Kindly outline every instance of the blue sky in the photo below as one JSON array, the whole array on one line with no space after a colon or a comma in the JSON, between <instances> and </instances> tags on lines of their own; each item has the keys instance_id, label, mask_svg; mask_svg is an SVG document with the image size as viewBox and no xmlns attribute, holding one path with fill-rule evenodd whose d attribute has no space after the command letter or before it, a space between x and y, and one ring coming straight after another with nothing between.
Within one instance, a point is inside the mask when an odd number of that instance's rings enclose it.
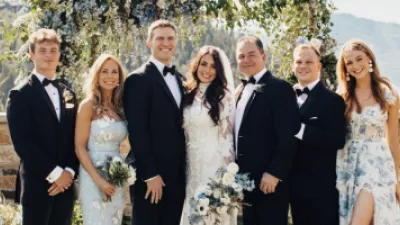
<instances>
[{"instance_id":1,"label":"blue sky","mask_svg":"<svg viewBox=\"0 0 400 225\"><path fill-rule=\"evenodd\" d=\"M347 13L355 15L355 16L384 22L391 22L395 23L400 24L400 0L378 0L380 1L374 0L331 0L335 5L338 8L337 13Z\"/></svg>"}]
</instances>

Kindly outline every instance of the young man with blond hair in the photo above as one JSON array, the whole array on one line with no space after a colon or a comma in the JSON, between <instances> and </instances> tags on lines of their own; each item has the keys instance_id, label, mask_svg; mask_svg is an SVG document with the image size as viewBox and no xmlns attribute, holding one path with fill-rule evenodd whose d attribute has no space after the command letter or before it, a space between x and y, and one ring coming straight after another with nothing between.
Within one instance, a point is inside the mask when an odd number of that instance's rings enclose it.
<instances>
[{"instance_id":1,"label":"young man with blond hair","mask_svg":"<svg viewBox=\"0 0 400 225\"><path fill-rule=\"evenodd\" d=\"M21 160L20 168L18 176L20 180L20 187L16 187L21 193L17 192L17 200L20 196L23 212L23 225L70 225L72 216L75 191L73 180L78 167L78 163L74 149L74 132L76 112L76 98L73 92L55 79L55 71L59 61L61 40L53 29L39 29L29 37L29 55L35 66L33 71L26 80L10 91L7 106L7 117L12 141L16 152Z\"/></svg>"},{"instance_id":2,"label":"young man with blond hair","mask_svg":"<svg viewBox=\"0 0 400 225\"><path fill-rule=\"evenodd\" d=\"M132 73L126 80L124 91L124 103L125 113L128 123L129 140L132 148L127 159L133 163L137 170L137 182L130 188L133 204L133 225L179 225L182 211L185 192L185 139L182 127L182 99L183 95L182 82L182 75L176 71L172 64L172 60L177 44L176 28L171 22L164 20L159 20L151 24L148 30L147 44L152 53L149 60L141 67Z\"/></svg>"}]
</instances>

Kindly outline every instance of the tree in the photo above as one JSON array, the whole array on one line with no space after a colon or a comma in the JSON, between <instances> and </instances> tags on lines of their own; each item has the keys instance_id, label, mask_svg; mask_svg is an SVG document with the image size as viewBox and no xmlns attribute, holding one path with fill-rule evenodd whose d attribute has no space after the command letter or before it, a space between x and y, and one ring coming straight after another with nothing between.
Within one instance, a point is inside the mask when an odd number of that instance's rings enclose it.
<instances>
[{"instance_id":1,"label":"tree","mask_svg":"<svg viewBox=\"0 0 400 225\"><path fill-rule=\"evenodd\" d=\"M18 39L26 41L29 33L40 27L49 27L54 29L61 35L63 42L61 47L62 55L58 69L62 79L69 79L79 92L82 81L88 69L99 54L106 51L119 56L125 63L129 62L128 68L142 61L141 57L145 51L141 46L146 35L145 26L150 22L159 18L173 19L181 31L181 40L188 40L193 43L198 43L201 37L201 33L205 28L203 21L212 20L224 25L227 31L232 31L239 28L244 33L249 20L255 23L272 38L269 48L272 53L270 68L275 70L279 75L289 79L291 59L291 53L299 36L309 40L314 37L320 38L326 43L333 43L327 47L327 55L335 44L329 35L331 25L329 20L333 7L324 0L217 0L114 0L27 0L29 7L29 13L18 18L7 31L9 44ZM24 44L19 51L1 56L0 60L16 58L21 62L20 76L26 76L25 71L29 64L29 60L26 53L28 45ZM335 79L328 79L332 84ZM184 46L186 42L181 42Z\"/></svg>"}]
</instances>

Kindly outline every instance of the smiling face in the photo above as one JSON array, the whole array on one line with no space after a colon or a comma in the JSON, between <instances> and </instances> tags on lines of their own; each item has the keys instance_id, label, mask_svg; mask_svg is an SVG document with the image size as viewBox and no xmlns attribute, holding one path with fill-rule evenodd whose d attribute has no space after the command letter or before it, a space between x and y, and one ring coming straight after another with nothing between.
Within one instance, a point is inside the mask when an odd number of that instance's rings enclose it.
<instances>
[{"instance_id":1,"label":"smiling face","mask_svg":"<svg viewBox=\"0 0 400 225\"><path fill-rule=\"evenodd\" d=\"M117 63L113 60L109 59L103 65L100 71L99 72L99 82L98 80L101 89L112 91L115 87L116 88L119 82L119 68Z\"/></svg>"},{"instance_id":2,"label":"smiling face","mask_svg":"<svg viewBox=\"0 0 400 225\"><path fill-rule=\"evenodd\" d=\"M254 42L245 41L238 44L236 53L236 57L239 70L243 74L248 77L251 77L255 75L261 71L264 67L264 63L266 58L265 53L261 53L260 50Z\"/></svg>"},{"instance_id":3,"label":"smiling face","mask_svg":"<svg viewBox=\"0 0 400 225\"><path fill-rule=\"evenodd\" d=\"M349 75L353 77L357 80L365 78L369 76L370 76L369 69L369 63L371 59L370 58L365 52L358 50L349 50L345 52L344 57L343 57L346 70L349 74Z\"/></svg>"},{"instance_id":4,"label":"smiling face","mask_svg":"<svg viewBox=\"0 0 400 225\"><path fill-rule=\"evenodd\" d=\"M206 54L201 58L197 71L197 76L201 83L211 83L216 77L216 68L215 63L213 58L210 54Z\"/></svg>"},{"instance_id":5,"label":"smiling face","mask_svg":"<svg viewBox=\"0 0 400 225\"><path fill-rule=\"evenodd\" d=\"M153 33L152 38L147 40L147 44L150 49L151 47L153 57L159 61L165 64L171 64L173 55L175 51L176 47L176 34L174 30L170 27L158 27L152 31Z\"/></svg>"},{"instance_id":6,"label":"smiling face","mask_svg":"<svg viewBox=\"0 0 400 225\"><path fill-rule=\"evenodd\" d=\"M303 87L313 82L319 78L320 71L322 66L320 62L319 63L319 58L315 52L315 51L310 48L303 48L301 49L300 49L294 53L294 60L292 68L294 73L296 77L299 82Z\"/></svg>"},{"instance_id":7,"label":"smiling face","mask_svg":"<svg viewBox=\"0 0 400 225\"><path fill-rule=\"evenodd\" d=\"M60 55L59 46L57 43L49 41L45 41L40 43L35 43L35 47L34 52L30 51L29 55L35 66L35 70L39 73L46 76L47 77L52 78L54 75L55 70L58 64Z\"/></svg>"}]
</instances>

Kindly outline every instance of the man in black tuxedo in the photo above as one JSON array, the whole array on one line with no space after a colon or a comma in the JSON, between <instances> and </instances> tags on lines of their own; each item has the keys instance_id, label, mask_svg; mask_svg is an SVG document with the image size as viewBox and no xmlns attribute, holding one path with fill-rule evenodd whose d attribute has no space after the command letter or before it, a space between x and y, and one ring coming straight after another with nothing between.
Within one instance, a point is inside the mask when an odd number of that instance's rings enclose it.
<instances>
[{"instance_id":1,"label":"man in black tuxedo","mask_svg":"<svg viewBox=\"0 0 400 225\"><path fill-rule=\"evenodd\" d=\"M335 93L327 89L319 79L319 75L321 68L319 50L311 44L304 44L297 47L294 52L293 71L299 83L294 86L298 97L298 102L300 109L302 123L300 132L295 136L298 140L299 148L294 163L291 176L291 192L290 201L294 225L339 225L339 205L338 192L336 188L336 160L337 150L343 147L345 140L346 129L345 112L345 104L343 99Z\"/></svg>"},{"instance_id":2,"label":"man in black tuxedo","mask_svg":"<svg viewBox=\"0 0 400 225\"><path fill-rule=\"evenodd\" d=\"M75 197L75 188L73 184L74 176L79 164L74 151L74 133L76 113L77 108L75 94L64 85L55 80L55 70L59 60L60 53L59 49L61 41L54 30L40 29L30 36L29 55L35 66L34 70L28 79L10 91L7 107L7 117L12 141L14 148L21 160L19 175L21 182L21 198L24 225L70 225L73 211L73 205Z\"/></svg>"},{"instance_id":3,"label":"man in black tuxedo","mask_svg":"<svg viewBox=\"0 0 400 225\"><path fill-rule=\"evenodd\" d=\"M172 64L172 58L176 48L177 40L175 26L168 21L158 20L149 26L147 45L151 48L152 54L148 62L131 74L126 80L123 100L124 102L125 113L128 123L129 140L131 145L131 150L128 156L128 161L132 162L136 168L138 180L130 189L133 205L133 225L179 225L182 211L185 192L185 140L182 125L182 99L183 95L182 82L182 75L177 72Z\"/></svg>"},{"instance_id":4,"label":"man in black tuxedo","mask_svg":"<svg viewBox=\"0 0 400 225\"><path fill-rule=\"evenodd\" d=\"M288 221L289 195L288 176L297 148L294 136L300 129L299 112L294 91L289 83L274 77L264 66L266 57L261 40L254 36L247 36L239 39L236 51L236 56L239 69L247 78L243 85L239 85L235 125L235 134L237 161L241 173L250 173L250 177L255 180L256 188L253 192L245 192L245 201L252 205L243 207L243 212L244 225L286 225Z\"/></svg>"}]
</instances>

